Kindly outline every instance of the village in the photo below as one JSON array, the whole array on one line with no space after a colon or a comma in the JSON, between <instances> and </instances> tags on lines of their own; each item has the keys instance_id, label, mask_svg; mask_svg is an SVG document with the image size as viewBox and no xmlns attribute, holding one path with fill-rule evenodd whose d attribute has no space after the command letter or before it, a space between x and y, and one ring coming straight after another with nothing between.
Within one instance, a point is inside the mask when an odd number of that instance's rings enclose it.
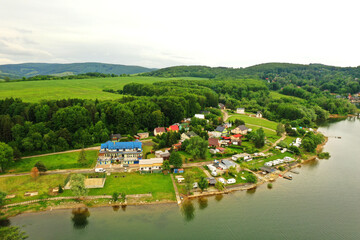
<instances>
[{"instance_id":1,"label":"village","mask_svg":"<svg viewBox=\"0 0 360 240\"><path fill-rule=\"evenodd\" d=\"M254 130L247 124L235 125L234 121L227 121L207 133L207 159L192 159L184 158L187 154L181 149L184 142L198 136L190 127L192 119L206 120L206 116L210 111L203 111L192 118L185 119L180 123L175 123L167 127L156 127L152 133L146 132L140 132L135 135L133 142L121 142L121 134L112 134L109 141L101 145L95 170L97 172L107 172L108 176L112 172L138 172L142 174L151 174L156 173L173 174L172 178L178 200L187 197L203 195L226 191L226 189L247 189L253 187L260 182L274 181L278 176L282 176L283 172L299 164L294 153L285 147L277 146L286 139L290 146L301 147L301 138L286 137L285 133L281 136L274 137L275 129L269 129L272 133L262 149L250 148L248 153L244 151L243 141L247 147L251 143L245 139L247 134ZM151 150L145 154L143 147L148 147L153 143L153 139L167 133L179 133L180 140L169 147L156 150ZM244 108L237 108L234 112L234 117L244 116L266 122L267 120L262 118L262 114L259 110L256 114L247 114ZM173 164L170 157L180 151L182 159L180 164ZM226 111L224 104L218 104L223 113ZM263 126L253 125L256 130ZM292 175L284 177L291 180ZM191 173L190 177L186 175L187 171ZM201 187L199 182L204 182Z\"/></svg>"},{"instance_id":2,"label":"village","mask_svg":"<svg viewBox=\"0 0 360 240\"><path fill-rule=\"evenodd\" d=\"M95 166L91 169L67 170L54 171L55 175L42 174L39 179L52 178L56 175L61 176L60 184L54 184L50 179L47 184L49 192L29 188L22 190L20 196L15 190L5 197L9 207L21 204L26 200L37 202L44 198L48 200L59 199L77 199L73 194L74 184L71 175L81 175L83 179L84 193L87 192L89 201L93 204L113 199L106 204L114 204L122 196L123 203L132 204L175 201L179 204L185 199L195 197L226 193L234 191L256 188L259 184L268 183L268 188L277 178L292 179L291 173L293 168L297 167L303 161L314 156L300 149L304 133L316 131L310 128L306 129L292 127L289 131L302 133L295 136L288 135L284 129L281 133L277 129L281 124L264 119L260 111L253 113L246 112L244 108L226 109L223 104L219 104L219 109L208 109L167 127L163 126L156 127L152 132L139 132L133 136L124 136L115 133L110 135L108 141L101 144L97 154ZM211 124L208 116L214 112L219 114L214 119L219 119L219 124ZM261 136L262 146L257 146L253 136Z\"/></svg>"}]
</instances>

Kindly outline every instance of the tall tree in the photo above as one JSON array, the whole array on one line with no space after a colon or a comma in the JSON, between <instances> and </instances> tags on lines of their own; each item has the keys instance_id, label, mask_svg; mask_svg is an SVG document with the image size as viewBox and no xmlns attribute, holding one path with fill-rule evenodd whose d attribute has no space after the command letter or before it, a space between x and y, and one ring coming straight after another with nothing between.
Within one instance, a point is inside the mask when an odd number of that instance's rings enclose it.
<instances>
[{"instance_id":1,"label":"tall tree","mask_svg":"<svg viewBox=\"0 0 360 240\"><path fill-rule=\"evenodd\" d=\"M82 165L82 166L86 165L87 161L86 157L86 153L84 149L85 148L82 148L79 154L78 161L78 163Z\"/></svg>"},{"instance_id":2,"label":"tall tree","mask_svg":"<svg viewBox=\"0 0 360 240\"><path fill-rule=\"evenodd\" d=\"M184 177L185 187L188 193L190 192L193 187L193 185L195 181L195 177L193 172L187 171L184 175Z\"/></svg>"},{"instance_id":3,"label":"tall tree","mask_svg":"<svg viewBox=\"0 0 360 240\"><path fill-rule=\"evenodd\" d=\"M198 185L201 190L202 192L203 190L208 188L209 184L207 180L204 176L202 176L199 181L198 184Z\"/></svg>"},{"instance_id":4,"label":"tall tree","mask_svg":"<svg viewBox=\"0 0 360 240\"><path fill-rule=\"evenodd\" d=\"M87 195L87 190L85 187L85 176L81 174L75 174L71 176L70 181L70 185L71 183L70 189L71 189L73 194L78 197Z\"/></svg>"},{"instance_id":5,"label":"tall tree","mask_svg":"<svg viewBox=\"0 0 360 240\"><path fill-rule=\"evenodd\" d=\"M181 155L177 152L172 152L170 156L170 160L169 158L170 164L171 164L175 167L173 168L181 168L183 163L182 164L182 160Z\"/></svg>"},{"instance_id":6,"label":"tall tree","mask_svg":"<svg viewBox=\"0 0 360 240\"><path fill-rule=\"evenodd\" d=\"M195 159L200 158L205 159L208 148L208 142L200 137L196 136L197 137L192 137L189 141L189 142L186 148L186 152L187 152L192 155L193 158Z\"/></svg>"},{"instance_id":7,"label":"tall tree","mask_svg":"<svg viewBox=\"0 0 360 240\"><path fill-rule=\"evenodd\" d=\"M8 145L6 143L0 142L0 172L1 172L5 170L7 166L13 162L13 149Z\"/></svg>"},{"instance_id":8,"label":"tall tree","mask_svg":"<svg viewBox=\"0 0 360 240\"><path fill-rule=\"evenodd\" d=\"M277 131L277 136L283 136L281 135L285 132L285 128L283 124L281 123L280 122L277 126L276 133Z\"/></svg>"}]
</instances>

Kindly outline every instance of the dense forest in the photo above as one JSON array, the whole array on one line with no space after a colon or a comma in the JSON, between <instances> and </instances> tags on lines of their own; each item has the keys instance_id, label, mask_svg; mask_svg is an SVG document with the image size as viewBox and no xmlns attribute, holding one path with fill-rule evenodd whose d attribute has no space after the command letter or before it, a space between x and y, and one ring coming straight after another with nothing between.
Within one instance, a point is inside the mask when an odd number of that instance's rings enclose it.
<instances>
[{"instance_id":1,"label":"dense forest","mask_svg":"<svg viewBox=\"0 0 360 240\"><path fill-rule=\"evenodd\" d=\"M273 90L278 90L290 84L294 86L304 87L309 90L314 88L319 89L322 91L327 90L332 93L345 94L351 93L351 94L360 92L360 66L356 67L337 67L318 64L303 65L299 64L279 63L267 63L244 68L234 68L197 66L181 66L165 68L151 72L140 74L146 76L171 77L200 77L212 79L242 79L253 78L265 80L270 83L269 88Z\"/></svg>"}]
</instances>

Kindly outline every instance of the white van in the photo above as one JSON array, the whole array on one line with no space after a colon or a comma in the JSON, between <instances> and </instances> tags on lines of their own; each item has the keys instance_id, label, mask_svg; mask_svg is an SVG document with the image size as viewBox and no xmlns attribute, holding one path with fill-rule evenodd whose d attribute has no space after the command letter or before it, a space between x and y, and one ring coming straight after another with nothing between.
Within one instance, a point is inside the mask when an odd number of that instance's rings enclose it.
<instances>
[{"instance_id":1,"label":"white van","mask_svg":"<svg viewBox=\"0 0 360 240\"><path fill-rule=\"evenodd\" d=\"M231 184L236 183L236 180L233 178L227 180L227 184Z\"/></svg>"},{"instance_id":2,"label":"white van","mask_svg":"<svg viewBox=\"0 0 360 240\"><path fill-rule=\"evenodd\" d=\"M104 172L105 172L107 171L103 168L95 168L95 172L99 173Z\"/></svg>"}]
</instances>

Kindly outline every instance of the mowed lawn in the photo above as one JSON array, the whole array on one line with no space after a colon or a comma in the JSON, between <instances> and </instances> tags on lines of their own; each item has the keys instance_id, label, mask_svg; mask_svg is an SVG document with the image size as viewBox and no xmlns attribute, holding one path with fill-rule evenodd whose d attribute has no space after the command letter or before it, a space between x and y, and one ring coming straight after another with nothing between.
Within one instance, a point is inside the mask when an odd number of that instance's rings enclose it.
<instances>
[{"instance_id":1,"label":"mowed lawn","mask_svg":"<svg viewBox=\"0 0 360 240\"><path fill-rule=\"evenodd\" d=\"M0 191L4 192L9 195L14 194L17 196L12 199L6 200L5 204L11 203L31 200L51 197L50 193L52 189L59 186L60 183L63 187L67 174L55 174L53 175L44 175L40 176L36 179L34 179L28 175L24 176L4 177L0 177ZM25 197L24 194L26 192L30 192L31 191L38 191L39 195L32 197Z\"/></svg>"},{"instance_id":2,"label":"mowed lawn","mask_svg":"<svg viewBox=\"0 0 360 240\"><path fill-rule=\"evenodd\" d=\"M109 100L121 98L123 95L105 92L102 89L111 89L118 90L123 89L123 86L129 83L135 82L136 83L151 83L168 80L189 79L198 79L196 78L169 78L149 77L131 76L129 77L99 78L83 79L57 80L31 81L10 82L6 83L0 83L0 99L11 98L9 97L20 98L25 102L38 102L41 100L54 100L71 98L90 99Z\"/></svg>"},{"instance_id":3,"label":"mowed lawn","mask_svg":"<svg viewBox=\"0 0 360 240\"><path fill-rule=\"evenodd\" d=\"M175 194L172 182L170 175L164 175L161 173L157 174L153 173L151 174L129 173L113 173L109 176L107 176L104 188L100 189L90 189L89 195L111 195L115 192L129 194L146 194L150 192L152 193L154 200L161 199L175 200Z\"/></svg>"},{"instance_id":4,"label":"mowed lawn","mask_svg":"<svg viewBox=\"0 0 360 240\"><path fill-rule=\"evenodd\" d=\"M115 192L128 194L146 194L151 192L153 196L153 200L175 200L175 194L170 175L156 174L124 173L116 173L106 176L106 180L104 188L94 189L89 189L88 196L101 195L111 195ZM16 197L12 199L6 200L6 204L50 197L56 197L51 194L52 189L59 186L59 185L64 186L68 174L54 174L50 175L42 175L35 179L28 175L24 176L4 177L0 179L0 191L2 191L9 195L14 193ZM29 192L31 191L38 191L39 195L31 197L24 197L25 192ZM65 190L64 193L55 196L74 196L71 190Z\"/></svg>"},{"instance_id":5,"label":"mowed lawn","mask_svg":"<svg viewBox=\"0 0 360 240\"><path fill-rule=\"evenodd\" d=\"M264 119L253 117L243 114L231 114L231 116L229 119L229 120L234 121L237 119L241 119L241 120L245 121L246 124L251 124L260 126L276 130L276 128L278 123Z\"/></svg>"},{"instance_id":6,"label":"mowed lawn","mask_svg":"<svg viewBox=\"0 0 360 240\"><path fill-rule=\"evenodd\" d=\"M77 162L80 152L61 153L59 154L45 156L28 158L15 162L8 170L8 172L29 172L35 166L36 162L40 161L44 163L48 170L64 169L83 168L90 168L95 166L97 158L98 152L97 150L88 150L86 152L87 164L81 165Z\"/></svg>"}]
</instances>

